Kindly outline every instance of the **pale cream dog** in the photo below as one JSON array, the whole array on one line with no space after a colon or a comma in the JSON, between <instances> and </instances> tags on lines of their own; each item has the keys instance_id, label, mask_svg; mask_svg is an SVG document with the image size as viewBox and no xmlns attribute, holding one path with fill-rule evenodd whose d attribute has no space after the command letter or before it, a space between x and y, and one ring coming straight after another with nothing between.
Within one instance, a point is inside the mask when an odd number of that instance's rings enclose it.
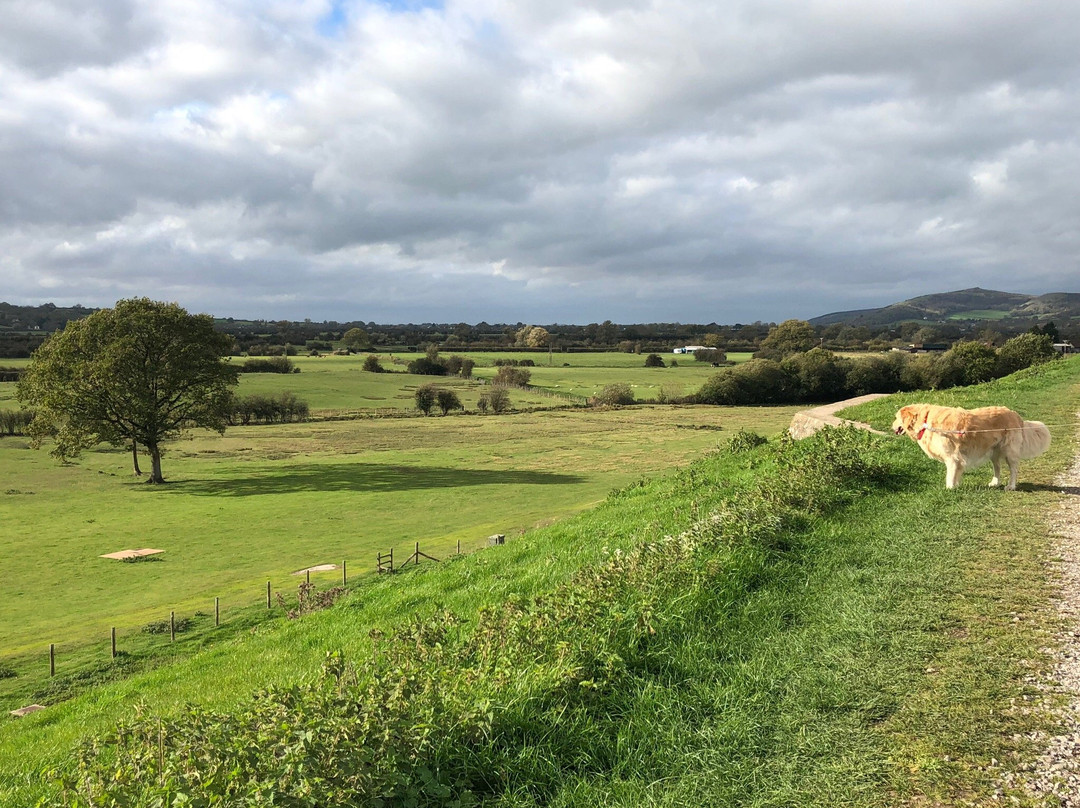
<instances>
[{"instance_id":1,"label":"pale cream dog","mask_svg":"<svg viewBox=\"0 0 1080 808\"><path fill-rule=\"evenodd\" d=\"M900 408L891 427L897 435L906 434L917 442L927 456L947 464L946 487L952 489L958 486L965 471L979 465L989 459L993 465L994 475L990 483L991 488L1000 485L1001 460L1009 466L1010 476L1006 490L1016 490L1019 460L1033 458L1045 452L1052 440L1046 425L1037 421L1025 421L1019 414L1005 407L995 406L970 410L926 404L913 404Z\"/></svg>"}]
</instances>

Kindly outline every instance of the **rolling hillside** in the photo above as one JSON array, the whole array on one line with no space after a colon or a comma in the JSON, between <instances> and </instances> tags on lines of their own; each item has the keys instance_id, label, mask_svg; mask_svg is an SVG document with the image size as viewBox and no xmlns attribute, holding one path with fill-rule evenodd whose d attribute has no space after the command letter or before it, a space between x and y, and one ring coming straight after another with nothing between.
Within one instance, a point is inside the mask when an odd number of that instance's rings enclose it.
<instances>
[{"instance_id":1,"label":"rolling hillside","mask_svg":"<svg viewBox=\"0 0 1080 808\"><path fill-rule=\"evenodd\" d=\"M976 288L920 296L879 308L835 312L811 319L811 324L820 326L842 323L870 326L884 326L911 320L937 322L961 319L1012 321L1017 325L1053 320L1060 322L1080 318L1080 293L1053 293L1036 296Z\"/></svg>"}]
</instances>

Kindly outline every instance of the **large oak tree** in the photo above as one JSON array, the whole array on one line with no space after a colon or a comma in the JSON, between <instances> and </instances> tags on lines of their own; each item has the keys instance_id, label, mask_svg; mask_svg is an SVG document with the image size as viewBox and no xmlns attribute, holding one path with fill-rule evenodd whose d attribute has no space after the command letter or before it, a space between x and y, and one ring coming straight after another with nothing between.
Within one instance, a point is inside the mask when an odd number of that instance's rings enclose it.
<instances>
[{"instance_id":1,"label":"large oak tree","mask_svg":"<svg viewBox=\"0 0 1080 808\"><path fill-rule=\"evenodd\" d=\"M101 442L145 446L152 460L150 483L162 483L161 444L188 428L201 427L223 432L232 389L237 383L237 371L224 360L232 344L232 338L215 330L210 315L192 315L178 305L141 298L119 301L114 308L100 310L81 320L69 322L64 330L49 337L35 353L18 386L17 395L22 404L37 410L29 431L37 444L48 435L55 437L54 455L64 459Z\"/></svg>"}]
</instances>

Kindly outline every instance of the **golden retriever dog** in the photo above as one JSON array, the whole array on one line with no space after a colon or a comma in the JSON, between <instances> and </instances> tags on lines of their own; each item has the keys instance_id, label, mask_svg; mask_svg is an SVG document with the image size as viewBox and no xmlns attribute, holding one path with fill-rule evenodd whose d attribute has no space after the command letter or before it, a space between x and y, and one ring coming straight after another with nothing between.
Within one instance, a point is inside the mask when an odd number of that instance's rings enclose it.
<instances>
[{"instance_id":1,"label":"golden retriever dog","mask_svg":"<svg viewBox=\"0 0 1080 808\"><path fill-rule=\"evenodd\" d=\"M918 444L927 456L947 464L946 487L952 489L958 486L965 471L990 459L995 473L989 485L993 487L999 486L1002 460L1008 465L1010 474L1006 490L1016 490L1019 461L1036 457L1046 451L1051 441L1049 430L1041 421L1024 421L1019 414L1005 407L995 406L970 410L926 404L913 404L900 408L892 425L896 435L906 434Z\"/></svg>"}]
</instances>

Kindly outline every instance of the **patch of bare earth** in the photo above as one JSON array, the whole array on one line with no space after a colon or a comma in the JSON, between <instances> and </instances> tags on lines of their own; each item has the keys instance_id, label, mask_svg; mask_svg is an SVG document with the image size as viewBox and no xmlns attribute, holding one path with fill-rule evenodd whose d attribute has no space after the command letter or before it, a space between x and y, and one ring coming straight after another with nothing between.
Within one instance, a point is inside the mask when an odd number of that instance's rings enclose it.
<instances>
[{"instance_id":1,"label":"patch of bare earth","mask_svg":"<svg viewBox=\"0 0 1080 808\"><path fill-rule=\"evenodd\" d=\"M1055 602L1061 624L1052 653L1054 664L1050 679L1041 684L1057 726L1056 734L1036 738L1043 751L1037 759L1006 779L1008 786L1020 786L1053 806L1080 808L1080 456L1076 456L1068 470L1054 481L1063 491L1062 502L1051 511L1049 526L1053 541L1052 570L1057 580L1058 592Z\"/></svg>"}]
</instances>

